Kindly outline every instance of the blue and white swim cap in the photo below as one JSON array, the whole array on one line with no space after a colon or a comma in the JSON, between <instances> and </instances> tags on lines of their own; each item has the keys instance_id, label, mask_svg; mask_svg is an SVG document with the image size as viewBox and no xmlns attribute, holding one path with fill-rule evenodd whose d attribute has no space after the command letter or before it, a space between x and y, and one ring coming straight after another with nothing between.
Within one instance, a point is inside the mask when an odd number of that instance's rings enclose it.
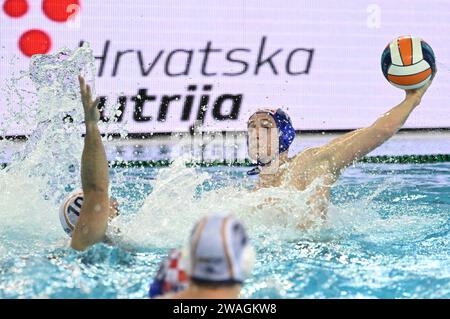
<instances>
[{"instance_id":1,"label":"blue and white swim cap","mask_svg":"<svg viewBox=\"0 0 450 319\"><path fill-rule=\"evenodd\" d=\"M295 130L293 126L292 127L292 122L289 116L281 108L275 109L277 110L271 109L262 109L257 111L252 115L259 113L265 113L271 116L274 120L276 124L278 130L279 140L279 153L287 151L292 143L295 137Z\"/></svg>"},{"instance_id":2,"label":"blue and white swim cap","mask_svg":"<svg viewBox=\"0 0 450 319\"><path fill-rule=\"evenodd\" d=\"M245 228L239 221L230 215L218 214L214 214L204 218L195 226L191 235L187 254L189 259L186 263L186 269L191 279L195 282L231 284L242 283L250 274L253 267L255 255L254 251L249 242Z\"/></svg>"},{"instance_id":3,"label":"blue and white swim cap","mask_svg":"<svg viewBox=\"0 0 450 319\"><path fill-rule=\"evenodd\" d=\"M262 109L257 111L252 115L259 113L265 113L269 115L275 120L276 126L278 130L279 142L279 152L280 154L288 150L293 141L295 137L296 133L291 121L290 117L280 108L276 110L272 109ZM256 175L260 173L259 167L256 167L246 173L249 175ZM263 163L258 160L257 165L260 166L264 166L269 163ZM247 134L247 148L249 143Z\"/></svg>"}]
</instances>

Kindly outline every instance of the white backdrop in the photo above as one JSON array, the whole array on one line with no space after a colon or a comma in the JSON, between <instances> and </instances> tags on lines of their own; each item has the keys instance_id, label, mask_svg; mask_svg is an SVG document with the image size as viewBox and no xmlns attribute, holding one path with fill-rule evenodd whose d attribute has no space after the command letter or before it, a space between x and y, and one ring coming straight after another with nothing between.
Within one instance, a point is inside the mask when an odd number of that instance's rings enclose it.
<instances>
[{"instance_id":1,"label":"white backdrop","mask_svg":"<svg viewBox=\"0 0 450 319\"><path fill-rule=\"evenodd\" d=\"M17 41L28 29L38 29L47 33L52 42L49 54L63 47L76 48L82 40L90 42L97 60L97 93L114 101L122 94L126 102L121 126L125 121L128 130L135 133L154 132L187 131L197 117L202 94L206 96L205 127L211 130L245 130L247 117L259 107L284 107L292 117L296 129L315 130L353 129L371 124L377 117L401 101L405 93L390 85L383 77L380 66L381 53L389 41L400 35L410 34L422 37L434 48L440 71L422 104L413 114L404 127L413 128L450 128L450 98L448 86L450 80L450 1L439 0L363 1L239 1L235 0L221 1L154 1L142 0L80 1L79 10L72 10L70 22L56 22L47 17L41 5L42 1L28 1L29 9L25 15L13 19L4 9L0 14L1 86L15 72L28 68L29 58L22 53ZM139 92L150 97L143 105L139 122L134 119L136 104L135 97ZM170 98L166 113L161 105L164 94ZM1 94L0 106L3 110L9 101ZM26 133L28 129L19 123L16 133Z\"/></svg>"}]
</instances>

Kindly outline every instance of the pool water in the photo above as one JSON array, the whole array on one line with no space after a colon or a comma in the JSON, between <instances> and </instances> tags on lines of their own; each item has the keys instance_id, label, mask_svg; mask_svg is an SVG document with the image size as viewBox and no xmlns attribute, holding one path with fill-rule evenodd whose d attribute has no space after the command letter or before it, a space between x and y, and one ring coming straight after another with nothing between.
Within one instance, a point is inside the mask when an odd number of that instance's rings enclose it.
<instances>
[{"instance_id":1,"label":"pool water","mask_svg":"<svg viewBox=\"0 0 450 319\"><path fill-rule=\"evenodd\" d=\"M290 219L301 218L297 210L306 209L302 200L304 196L273 189L267 193L250 192L254 180L247 177L244 168L221 167L197 169L178 166L160 169L140 168L112 170L112 192L122 204L122 216L116 224L122 229L120 235L112 236L115 245L98 244L81 253L71 250L58 220L58 206L30 191L19 195L29 204L11 205L0 223L0 298L147 298L149 284L161 260L166 257L169 249L183 244L194 222L205 213L228 210L243 220L257 249L257 261L251 277L244 285L241 297L250 298L450 298L450 163L413 165L359 164L347 169L333 189L327 224L322 229L314 229L306 233L296 229ZM261 201L269 194L282 199L280 204L260 208ZM9 202L7 196L31 181L24 181L1 196L3 201Z\"/></svg>"}]
</instances>

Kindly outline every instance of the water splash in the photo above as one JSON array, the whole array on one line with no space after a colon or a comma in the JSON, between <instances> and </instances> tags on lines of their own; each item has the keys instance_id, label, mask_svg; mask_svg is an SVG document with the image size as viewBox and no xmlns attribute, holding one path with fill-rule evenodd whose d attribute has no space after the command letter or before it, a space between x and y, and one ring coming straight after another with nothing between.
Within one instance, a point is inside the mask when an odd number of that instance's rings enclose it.
<instances>
[{"instance_id":1,"label":"water splash","mask_svg":"<svg viewBox=\"0 0 450 319\"><path fill-rule=\"evenodd\" d=\"M122 230L121 237L114 238L119 245L143 250L155 247L172 247L182 245L186 240L193 225L202 217L211 213L222 212L231 213L243 221L255 243L260 247L266 247L304 240L316 242L327 242L344 240L354 237L376 245L391 244L404 240L413 241L422 238L433 228L445 222L440 216L427 216L411 213L423 211L424 207L419 205L408 211L398 211L387 219L383 214L387 207L386 203L378 203L376 199L385 196L399 183L394 174L368 192L362 184L360 190L364 193L357 198L348 198L342 203L330 203L326 223L321 227L313 227L309 229L299 229L298 225L311 218L310 209L306 203L316 186L322 182L318 179L302 192L292 188L274 188L252 191L251 183L243 178L233 181L220 182L217 176L203 170L184 167L184 158L178 158L170 168L161 169L152 184L153 190L145 199L142 206L136 214L116 220L116 225ZM225 185L216 188L210 183ZM227 178L225 170L221 178ZM342 191L347 192L344 186Z\"/></svg>"},{"instance_id":2,"label":"water splash","mask_svg":"<svg viewBox=\"0 0 450 319\"><path fill-rule=\"evenodd\" d=\"M161 169L152 184L153 190L146 198L137 214L116 220L116 226L121 229L121 237L116 239L120 245L144 249L150 247L168 247L181 245L185 242L193 225L202 217L211 214L221 212L230 213L237 217L247 226L252 237L262 245L306 238L321 240L321 230L318 226L300 230L298 226L308 221L319 224L306 203L315 189L322 182L319 178L311 184L306 190L301 192L293 188L285 187L260 189L255 191L242 179L233 182L229 180L220 187L211 189L211 184L218 183L217 176L212 176L208 172L194 168L186 168L184 164L185 158L179 158L168 168ZM328 229L333 228L334 216L339 209L335 206L330 205L331 224L327 224Z\"/></svg>"},{"instance_id":3,"label":"water splash","mask_svg":"<svg viewBox=\"0 0 450 319\"><path fill-rule=\"evenodd\" d=\"M20 233L34 234L48 239L49 234L57 234L60 229L57 220L57 209L61 200L67 193L80 186L80 162L82 147L83 114L77 76L83 73L94 88L95 60L89 45L85 45L73 51L66 49L52 55L36 55L31 58L29 72L23 72L21 77L12 81L16 87L15 94L21 94L17 89L22 83L27 86L30 79L34 85L36 92L18 100L21 104L8 105L7 114L1 121L6 127L15 123L32 128L32 132L20 150L13 154L9 165L0 171L0 187L3 191L0 200L0 210L2 214L2 221L0 225L0 233L13 229Z\"/></svg>"}]
</instances>

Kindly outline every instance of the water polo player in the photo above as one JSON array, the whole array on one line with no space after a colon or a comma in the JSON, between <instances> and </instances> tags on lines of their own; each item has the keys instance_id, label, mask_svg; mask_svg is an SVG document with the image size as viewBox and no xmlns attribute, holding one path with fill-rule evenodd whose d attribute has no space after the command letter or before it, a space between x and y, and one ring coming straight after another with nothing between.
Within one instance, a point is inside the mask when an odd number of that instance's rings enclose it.
<instances>
[{"instance_id":1,"label":"water polo player","mask_svg":"<svg viewBox=\"0 0 450 319\"><path fill-rule=\"evenodd\" d=\"M295 136L295 132L290 119L286 113L280 109L276 110L258 110L248 119L248 146L250 158L258 163L256 168L248 173L260 175L256 188L263 188L285 186L293 187L303 192L316 178L323 178L321 185L317 187L307 203L318 221L325 219L332 184L338 179L343 169L364 156L382 144L394 135L403 125L411 113L420 103L431 82L430 80L426 85L414 90L406 90L406 96L402 102L376 120L371 126L353 131L335 139L323 146L308 148L297 154L293 158L288 158L288 150ZM299 226L310 226L302 224Z\"/></svg>"},{"instance_id":2,"label":"water polo player","mask_svg":"<svg viewBox=\"0 0 450 319\"><path fill-rule=\"evenodd\" d=\"M164 262L160 268L157 275L150 288L149 295L153 298L157 297L175 299L235 299L239 297L243 283L250 275L254 265L255 257L255 251L248 238L246 230L240 221L230 215L222 214L213 214L202 219L194 226L188 243L181 251L173 250L169 256L169 260Z\"/></svg>"},{"instance_id":3,"label":"water polo player","mask_svg":"<svg viewBox=\"0 0 450 319\"><path fill-rule=\"evenodd\" d=\"M118 205L117 201L109 198L109 177L108 164L105 151L97 124L100 118L100 114L98 108L99 98L94 101L92 99L90 86L86 84L83 77L79 75L80 90L84 113L86 132L81 162L81 172L82 192L78 191L69 195L63 203L60 209L60 220L65 231L71 238L71 247L77 250L84 250L95 243L105 241L107 228L109 219L116 217L118 214Z\"/></svg>"}]
</instances>

